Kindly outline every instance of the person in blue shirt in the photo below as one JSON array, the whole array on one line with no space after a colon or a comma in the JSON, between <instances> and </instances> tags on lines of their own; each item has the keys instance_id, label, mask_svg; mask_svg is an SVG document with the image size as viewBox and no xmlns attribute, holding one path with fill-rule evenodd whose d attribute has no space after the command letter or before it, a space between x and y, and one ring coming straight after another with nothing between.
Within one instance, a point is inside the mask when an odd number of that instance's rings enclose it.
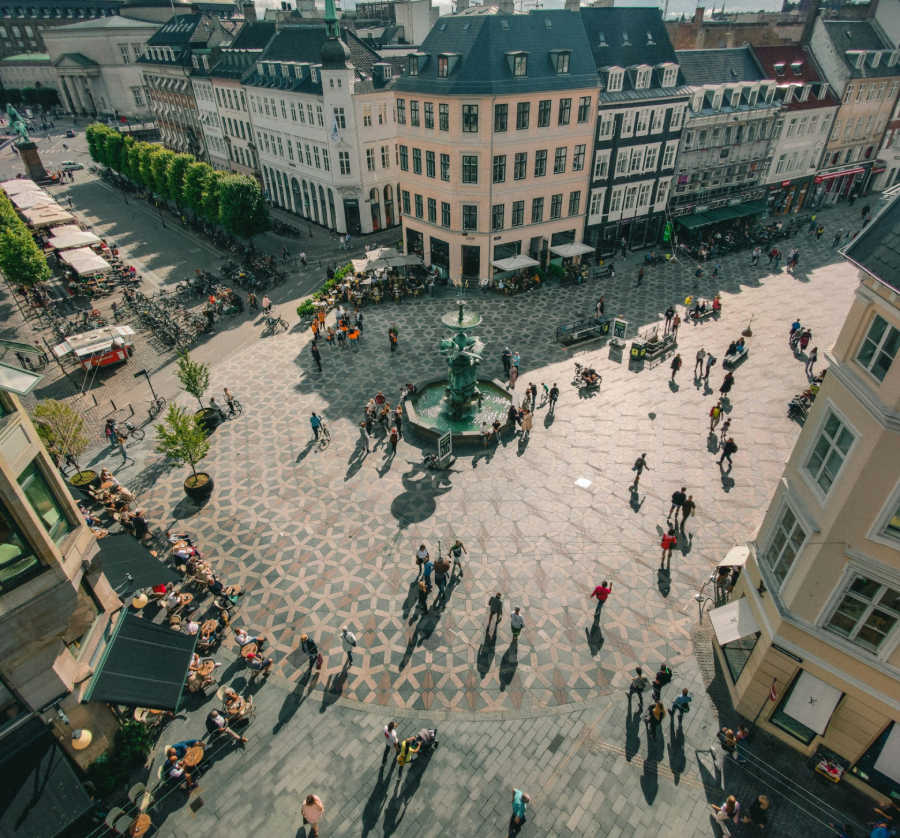
<instances>
[{"instance_id":1,"label":"person in blue shirt","mask_svg":"<svg viewBox=\"0 0 900 838\"><path fill-rule=\"evenodd\" d=\"M199 746L203 747L203 743L199 740L185 740L179 742L174 745L166 748L166 757L176 756L180 761L186 754L188 749L195 746Z\"/></svg>"},{"instance_id":2,"label":"person in blue shirt","mask_svg":"<svg viewBox=\"0 0 900 838\"><path fill-rule=\"evenodd\" d=\"M692 700L692 694L685 687L681 693L673 702L671 709L671 722L674 726L674 716L676 709L679 713L679 724L682 721L684 713L690 711L690 704Z\"/></svg>"},{"instance_id":3,"label":"person in blue shirt","mask_svg":"<svg viewBox=\"0 0 900 838\"><path fill-rule=\"evenodd\" d=\"M521 824L525 817L527 806L531 799L527 793L517 789L513 789L512 798L512 810L513 820L516 825Z\"/></svg>"},{"instance_id":4,"label":"person in blue shirt","mask_svg":"<svg viewBox=\"0 0 900 838\"><path fill-rule=\"evenodd\" d=\"M319 430L321 423L321 419L317 416L315 412L311 412L310 422L314 435L315 439L318 440L319 436Z\"/></svg>"}]
</instances>

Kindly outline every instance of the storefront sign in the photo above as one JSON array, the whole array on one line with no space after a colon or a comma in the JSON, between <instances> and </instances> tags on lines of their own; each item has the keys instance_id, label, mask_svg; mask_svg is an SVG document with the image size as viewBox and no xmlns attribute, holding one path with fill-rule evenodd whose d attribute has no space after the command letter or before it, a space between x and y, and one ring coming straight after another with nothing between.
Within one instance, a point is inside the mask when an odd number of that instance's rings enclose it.
<instances>
[{"instance_id":1,"label":"storefront sign","mask_svg":"<svg viewBox=\"0 0 900 838\"><path fill-rule=\"evenodd\" d=\"M709 204L705 204L703 205L695 205L693 209L693 214L701 214L709 210Z\"/></svg>"},{"instance_id":2,"label":"storefront sign","mask_svg":"<svg viewBox=\"0 0 900 838\"><path fill-rule=\"evenodd\" d=\"M871 170L873 175L874 174L878 174L882 173L886 171L886 167L883 167L879 168L874 168Z\"/></svg>"},{"instance_id":3,"label":"storefront sign","mask_svg":"<svg viewBox=\"0 0 900 838\"><path fill-rule=\"evenodd\" d=\"M622 319L616 318L613 324L613 337L617 340L624 340L625 338L628 323Z\"/></svg>"},{"instance_id":4,"label":"storefront sign","mask_svg":"<svg viewBox=\"0 0 900 838\"><path fill-rule=\"evenodd\" d=\"M772 642L771 647L772 648L780 653L793 660L799 664L803 664L803 659L792 653L788 651L782 647Z\"/></svg>"},{"instance_id":5,"label":"storefront sign","mask_svg":"<svg viewBox=\"0 0 900 838\"><path fill-rule=\"evenodd\" d=\"M814 180L815 183L820 183L824 181L860 173L861 173L865 170L861 167L851 169L839 172L836 172L818 176Z\"/></svg>"},{"instance_id":6,"label":"storefront sign","mask_svg":"<svg viewBox=\"0 0 900 838\"><path fill-rule=\"evenodd\" d=\"M729 199L727 205L730 206L736 206L742 203L743 203L743 199L739 198L732 198L734 199Z\"/></svg>"},{"instance_id":7,"label":"storefront sign","mask_svg":"<svg viewBox=\"0 0 900 838\"><path fill-rule=\"evenodd\" d=\"M784 188L790 186L791 182L790 180L786 180L781 183L782 188Z\"/></svg>"}]
</instances>

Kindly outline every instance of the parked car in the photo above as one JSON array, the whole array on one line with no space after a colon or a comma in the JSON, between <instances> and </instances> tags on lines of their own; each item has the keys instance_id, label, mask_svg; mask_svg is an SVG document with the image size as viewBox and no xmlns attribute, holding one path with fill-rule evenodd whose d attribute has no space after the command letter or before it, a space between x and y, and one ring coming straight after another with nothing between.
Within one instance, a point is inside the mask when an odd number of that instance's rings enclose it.
<instances>
[{"instance_id":1,"label":"parked car","mask_svg":"<svg viewBox=\"0 0 900 838\"><path fill-rule=\"evenodd\" d=\"M83 170L84 166L79 163L71 161L66 161L61 164L59 168L63 171L72 171Z\"/></svg>"},{"instance_id":2,"label":"parked car","mask_svg":"<svg viewBox=\"0 0 900 838\"><path fill-rule=\"evenodd\" d=\"M76 137L76 132L72 129L68 129L66 132L65 136L68 138L72 138Z\"/></svg>"}]
</instances>

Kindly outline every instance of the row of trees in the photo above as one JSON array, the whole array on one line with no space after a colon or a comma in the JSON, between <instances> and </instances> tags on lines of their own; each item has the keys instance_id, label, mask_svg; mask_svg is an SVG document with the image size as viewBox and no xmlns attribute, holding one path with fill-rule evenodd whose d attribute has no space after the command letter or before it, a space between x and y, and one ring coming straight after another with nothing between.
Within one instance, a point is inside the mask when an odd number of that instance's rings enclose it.
<instances>
[{"instance_id":1,"label":"row of trees","mask_svg":"<svg viewBox=\"0 0 900 838\"><path fill-rule=\"evenodd\" d=\"M36 243L29 227L20 217L5 194L0 193L0 269L12 285L17 286L23 285L27 286L50 279L52 274L42 250Z\"/></svg>"},{"instance_id":2,"label":"row of trees","mask_svg":"<svg viewBox=\"0 0 900 838\"><path fill-rule=\"evenodd\" d=\"M52 88L15 88L0 90L0 100L3 104L3 110L8 103L16 106L23 105L40 108L46 110L60 105L58 92Z\"/></svg>"},{"instance_id":3,"label":"row of trees","mask_svg":"<svg viewBox=\"0 0 900 838\"><path fill-rule=\"evenodd\" d=\"M255 235L271 229L271 222L260 184L251 177L219 171L187 154L177 154L160 145L141 142L103 124L97 123L88 126L85 131L90 155L94 161L113 170L139 186L152 191L165 200L174 202L180 211L188 209L197 217L224 228L233 235L250 239Z\"/></svg>"}]
</instances>

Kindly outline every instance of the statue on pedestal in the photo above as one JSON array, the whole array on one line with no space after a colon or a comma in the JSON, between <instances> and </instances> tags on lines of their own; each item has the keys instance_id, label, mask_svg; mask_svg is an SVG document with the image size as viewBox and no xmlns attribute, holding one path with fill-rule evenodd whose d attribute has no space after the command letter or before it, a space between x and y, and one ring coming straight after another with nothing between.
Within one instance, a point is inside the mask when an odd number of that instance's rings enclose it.
<instances>
[{"instance_id":1,"label":"statue on pedestal","mask_svg":"<svg viewBox=\"0 0 900 838\"><path fill-rule=\"evenodd\" d=\"M12 104L7 104L7 112L10 132L18 135L20 142L25 143L30 142L30 139L26 123L22 116L16 110Z\"/></svg>"}]
</instances>

